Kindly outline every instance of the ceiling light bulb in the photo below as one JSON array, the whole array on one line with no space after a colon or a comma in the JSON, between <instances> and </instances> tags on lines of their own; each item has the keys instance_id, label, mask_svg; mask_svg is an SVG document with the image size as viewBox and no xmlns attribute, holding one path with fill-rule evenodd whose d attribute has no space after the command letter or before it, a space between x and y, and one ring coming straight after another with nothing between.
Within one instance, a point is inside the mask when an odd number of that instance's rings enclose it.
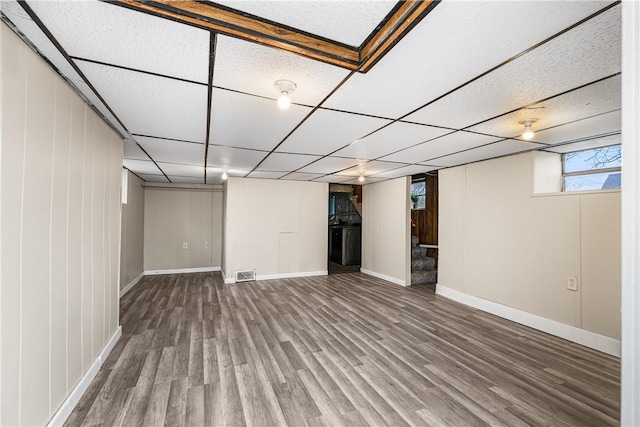
<instances>
[{"instance_id":1,"label":"ceiling light bulb","mask_svg":"<svg viewBox=\"0 0 640 427\"><path fill-rule=\"evenodd\" d=\"M364 182L365 178L363 175L360 175L360 177L358 179L359 182Z\"/></svg>"},{"instance_id":2,"label":"ceiling light bulb","mask_svg":"<svg viewBox=\"0 0 640 427\"><path fill-rule=\"evenodd\" d=\"M223 172L222 175L222 180L226 180L228 177L227 173L225 172Z\"/></svg>"},{"instance_id":3,"label":"ceiling light bulb","mask_svg":"<svg viewBox=\"0 0 640 427\"><path fill-rule=\"evenodd\" d=\"M287 109L291 104L290 94L297 88L295 83L289 80L279 80L274 83L274 88L278 91L279 95L277 102L278 102L278 106L282 109Z\"/></svg>"},{"instance_id":4,"label":"ceiling light bulb","mask_svg":"<svg viewBox=\"0 0 640 427\"><path fill-rule=\"evenodd\" d=\"M291 101L286 92L282 92L282 93L278 98L277 102L279 107L282 109L287 109L291 106Z\"/></svg>"},{"instance_id":5,"label":"ceiling light bulb","mask_svg":"<svg viewBox=\"0 0 640 427\"><path fill-rule=\"evenodd\" d=\"M524 125L524 131L522 135L523 140L524 139L529 140L534 137L534 133L532 129L532 123L536 122L538 120L534 118L531 119L527 119L519 122L519 123Z\"/></svg>"}]
</instances>

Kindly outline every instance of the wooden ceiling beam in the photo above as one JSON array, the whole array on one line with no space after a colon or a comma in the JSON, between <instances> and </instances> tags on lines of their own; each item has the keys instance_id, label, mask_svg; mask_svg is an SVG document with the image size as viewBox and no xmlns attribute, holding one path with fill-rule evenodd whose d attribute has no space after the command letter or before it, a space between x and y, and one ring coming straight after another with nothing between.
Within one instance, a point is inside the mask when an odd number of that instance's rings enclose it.
<instances>
[{"instance_id":1,"label":"wooden ceiling beam","mask_svg":"<svg viewBox=\"0 0 640 427\"><path fill-rule=\"evenodd\" d=\"M236 37L249 41L292 52L316 60L351 70L366 72L379 60L415 25L428 13L437 2L433 0L403 0L395 10L360 47L353 47L304 32L248 14L224 7L211 2L202 2L195 0L113 0L109 2L131 9Z\"/></svg>"}]
</instances>

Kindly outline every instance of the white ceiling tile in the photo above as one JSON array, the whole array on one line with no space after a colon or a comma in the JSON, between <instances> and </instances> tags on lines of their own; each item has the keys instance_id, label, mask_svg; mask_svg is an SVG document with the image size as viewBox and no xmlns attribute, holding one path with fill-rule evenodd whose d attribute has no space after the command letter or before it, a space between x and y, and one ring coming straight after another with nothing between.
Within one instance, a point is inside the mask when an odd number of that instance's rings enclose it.
<instances>
[{"instance_id":1,"label":"white ceiling tile","mask_svg":"<svg viewBox=\"0 0 640 427\"><path fill-rule=\"evenodd\" d=\"M365 162L367 163L362 163L351 168L338 172L337 175L354 176L358 176L363 175L366 177L395 169L406 166L406 164L400 163L380 161L373 160L375 161Z\"/></svg>"},{"instance_id":2,"label":"white ceiling tile","mask_svg":"<svg viewBox=\"0 0 640 427\"><path fill-rule=\"evenodd\" d=\"M126 131L104 105L60 52L53 44L37 25L26 13L18 3L12 0L2 0L2 11L13 23L44 56L56 67L59 72L71 82L75 89L100 111L100 113L124 136L128 136Z\"/></svg>"},{"instance_id":3,"label":"white ceiling tile","mask_svg":"<svg viewBox=\"0 0 640 427\"><path fill-rule=\"evenodd\" d=\"M370 184L387 180L387 178L373 177L366 177L364 181L359 181L359 179L349 179L345 181L341 181L340 183L344 184L359 185L363 185Z\"/></svg>"},{"instance_id":4,"label":"white ceiling tile","mask_svg":"<svg viewBox=\"0 0 640 427\"><path fill-rule=\"evenodd\" d=\"M147 182L162 182L167 183L169 182L165 176L163 175L159 175L141 174L137 174L140 178Z\"/></svg>"},{"instance_id":5,"label":"white ceiling tile","mask_svg":"<svg viewBox=\"0 0 640 427\"><path fill-rule=\"evenodd\" d=\"M246 177L250 178L267 179L277 179L287 174L287 172L283 172L263 171L257 170L252 172Z\"/></svg>"},{"instance_id":6,"label":"white ceiling tile","mask_svg":"<svg viewBox=\"0 0 640 427\"><path fill-rule=\"evenodd\" d=\"M611 111L621 109L621 77L618 75L585 87L514 112L488 121L472 127L467 130L511 138L519 136L523 131L523 125L518 122L531 118L538 119L533 125L533 130L544 129Z\"/></svg>"},{"instance_id":7,"label":"white ceiling tile","mask_svg":"<svg viewBox=\"0 0 640 427\"><path fill-rule=\"evenodd\" d=\"M134 136L139 143L156 162L163 162L185 164L203 166L205 155L205 144L201 144L184 142L155 138L140 136Z\"/></svg>"},{"instance_id":8,"label":"white ceiling tile","mask_svg":"<svg viewBox=\"0 0 640 427\"><path fill-rule=\"evenodd\" d=\"M198 177L191 177L177 176L169 175L169 179L170 179L172 183L179 183L200 184L204 184L204 176ZM211 184L211 181L207 183Z\"/></svg>"},{"instance_id":9,"label":"white ceiling tile","mask_svg":"<svg viewBox=\"0 0 640 427\"><path fill-rule=\"evenodd\" d=\"M620 71L621 67L620 42L621 38L620 7L618 6L567 32L472 83L408 116L406 119L414 122L460 128L468 126L542 99L555 95Z\"/></svg>"},{"instance_id":10,"label":"white ceiling tile","mask_svg":"<svg viewBox=\"0 0 640 427\"><path fill-rule=\"evenodd\" d=\"M400 122L396 122L365 138L358 140L347 147L335 153L336 156L370 159L375 159L394 152L435 138L452 132L451 130L421 125Z\"/></svg>"},{"instance_id":11,"label":"white ceiling tile","mask_svg":"<svg viewBox=\"0 0 640 427\"><path fill-rule=\"evenodd\" d=\"M30 1L29 4L51 32L71 56L88 59L200 82L207 83L208 77L210 32L204 30L147 14L112 5L107 2L87 1Z\"/></svg>"},{"instance_id":12,"label":"white ceiling tile","mask_svg":"<svg viewBox=\"0 0 640 427\"><path fill-rule=\"evenodd\" d=\"M149 158L135 142L131 140L125 139L123 146L123 159L140 160L150 160Z\"/></svg>"},{"instance_id":13,"label":"white ceiling tile","mask_svg":"<svg viewBox=\"0 0 640 427\"><path fill-rule=\"evenodd\" d=\"M162 169L167 176L176 176L187 177L204 178L204 165L195 166L197 165L187 165L158 162L158 166Z\"/></svg>"},{"instance_id":14,"label":"white ceiling tile","mask_svg":"<svg viewBox=\"0 0 640 427\"><path fill-rule=\"evenodd\" d=\"M345 179L349 179L348 177L337 175L325 175L327 176L322 176L313 180L315 182L339 183L341 183L345 181Z\"/></svg>"},{"instance_id":15,"label":"white ceiling tile","mask_svg":"<svg viewBox=\"0 0 640 427\"><path fill-rule=\"evenodd\" d=\"M420 165L410 165L404 167L380 173L375 175L376 178L394 178L414 175L429 172L438 169L437 167L428 166Z\"/></svg>"},{"instance_id":16,"label":"white ceiling tile","mask_svg":"<svg viewBox=\"0 0 640 427\"><path fill-rule=\"evenodd\" d=\"M325 157L312 164L305 167L298 171L304 173L319 173L328 174L340 171L351 167L358 164L366 162L366 160L346 158L330 157Z\"/></svg>"},{"instance_id":17,"label":"white ceiling tile","mask_svg":"<svg viewBox=\"0 0 640 427\"><path fill-rule=\"evenodd\" d=\"M123 166L137 174L162 175L162 171L160 171L156 165L152 161L148 160L141 160L123 159Z\"/></svg>"},{"instance_id":18,"label":"white ceiling tile","mask_svg":"<svg viewBox=\"0 0 640 427\"><path fill-rule=\"evenodd\" d=\"M611 112L569 123L559 126L535 132L534 136L530 141L552 144L585 138L596 135L608 134L614 132L619 132L621 129L621 110Z\"/></svg>"},{"instance_id":19,"label":"white ceiling tile","mask_svg":"<svg viewBox=\"0 0 640 427\"><path fill-rule=\"evenodd\" d=\"M382 0L363 2L365 1L254 1L220 0L216 3L238 10L309 33L340 42L352 46L359 46L396 5L396 1Z\"/></svg>"},{"instance_id":20,"label":"white ceiling tile","mask_svg":"<svg viewBox=\"0 0 640 427\"><path fill-rule=\"evenodd\" d=\"M205 143L207 102L207 87L202 85L187 83L171 79L79 61L80 68L127 127L130 132L137 134L151 135L159 137Z\"/></svg>"},{"instance_id":21,"label":"white ceiling tile","mask_svg":"<svg viewBox=\"0 0 640 427\"><path fill-rule=\"evenodd\" d=\"M542 145L515 140L504 140L499 142L485 146L465 151L433 160L429 161L429 164L445 167L450 167L493 158L529 150L542 147Z\"/></svg>"},{"instance_id":22,"label":"white ceiling tile","mask_svg":"<svg viewBox=\"0 0 640 427\"><path fill-rule=\"evenodd\" d=\"M315 156L296 154L292 154L272 153L259 165L258 169L268 171L285 171L290 172L298 169L320 158L320 156Z\"/></svg>"},{"instance_id":23,"label":"white ceiling tile","mask_svg":"<svg viewBox=\"0 0 640 427\"><path fill-rule=\"evenodd\" d=\"M266 150L270 151L310 112L311 108L292 105L288 110L280 110L275 101L258 97L222 90L214 89L213 96L210 143L214 144Z\"/></svg>"},{"instance_id":24,"label":"white ceiling tile","mask_svg":"<svg viewBox=\"0 0 640 427\"><path fill-rule=\"evenodd\" d=\"M61 73L69 78L81 78L69 63L38 26L24 10L17 1L11 0L2 0L0 3L3 13L27 38Z\"/></svg>"},{"instance_id":25,"label":"white ceiling tile","mask_svg":"<svg viewBox=\"0 0 640 427\"><path fill-rule=\"evenodd\" d=\"M498 141L498 139L494 137L467 132L459 131L404 150L394 154L381 158L381 160L409 163L416 163L464 150Z\"/></svg>"},{"instance_id":26,"label":"white ceiling tile","mask_svg":"<svg viewBox=\"0 0 640 427\"><path fill-rule=\"evenodd\" d=\"M323 174L301 173L294 172L287 175L280 179L287 180L310 181L311 180L322 177L324 175Z\"/></svg>"},{"instance_id":27,"label":"white ceiling tile","mask_svg":"<svg viewBox=\"0 0 640 427\"><path fill-rule=\"evenodd\" d=\"M282 152L299 153L308 153L322 155L326 155L340 148L345 146L390 122L389 120L319 109L314 112L276 151Z\"/></svg>"},{"instance_id":28,"label":"white ceiling tile","mask_svg":"<svg viewBox=\"0 0 640 427\"><path fill-rule=\"evenodd\" d=\"M220 146L210 145L207 158L209 167L225 169L252 170L269 152L235 148L224 146Z\"/></svg>"},{"instance_id":29,"label":"white ceiling tile","mask_svg":"<svg viewBox=\"0 0 640 427\"><path fill-rule=\"evenodd\" d=\"M564 153L588 149L620 144L621 142L621 134L615 134L603 137L595 138L573 143L550 147L545 147L544 151L549 151L559 153Z\"/></svg>"},{"instance_id":30,"label":"white ceiling tile","mask_svg":"<svg viewBox=\"0 0 640 427\"><path fill-rule=\"evenodd\" d=\"M315 106L327 96L341 81L348 74L347 70L313 60L285 51L225 36L218 35L216 46L216 60L214 72L214 85L243 92L275 99L279 94L274 87L275 80L286 79L292 81L298 86L290 96L293 103L299 103Z\"/></svg>"},{"instance_id":31,"label":"white ceiling tile","mask_svg":"<svg viewBox=\"0 0 640 427\"><path fill-rule=\"evenodd\" d=\"M570 2L550 1L546 2L462 1L442 1L382 59L366 74L355 73L327 102L326 107L394 118L398 118L436 98L604 7L608 2Z\"/></svg>"}]
</instances>

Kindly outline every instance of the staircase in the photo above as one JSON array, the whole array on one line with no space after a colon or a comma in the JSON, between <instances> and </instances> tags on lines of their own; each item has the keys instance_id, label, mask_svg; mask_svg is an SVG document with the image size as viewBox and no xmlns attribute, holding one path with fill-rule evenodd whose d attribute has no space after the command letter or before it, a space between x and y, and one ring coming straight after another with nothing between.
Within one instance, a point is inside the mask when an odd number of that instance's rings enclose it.
<instances>
[{"instance_id":1,"label":"staircase","mask_svg":"<svg viewBox=\"0 0 640 427\"><path fill-rule=\"evenodd\" d=\"M419 244L419 240L417 236L411 236L411 285L416 285L430 283L437 283L437 271L435 268L435 259L431 257L426 256L426 248L418 246Z\"/></svg>"}]
</instances>

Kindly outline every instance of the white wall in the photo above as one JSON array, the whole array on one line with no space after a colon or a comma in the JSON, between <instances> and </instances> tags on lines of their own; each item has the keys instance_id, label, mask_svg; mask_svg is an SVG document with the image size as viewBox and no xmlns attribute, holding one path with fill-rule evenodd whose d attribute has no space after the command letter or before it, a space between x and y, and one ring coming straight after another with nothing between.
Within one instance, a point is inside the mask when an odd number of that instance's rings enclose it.
<instances>
[{"instance_id":1,"label":"white wall","mask_svg":"<svg viewBox=\"0 0 640 427\"><path fill-rule=\"evenodd\" d=\"M439 173L440 218L439 275L438 285L615 339L620 339L620 191L573 194L533 195L533 152L444 170ZM578 276L579 292L566 290L567 276Z\"/></svg>"},{"instance_id":2,"label":"white wall","mask_svg":"<svg viewBox=\"0 0 640 427\"><path fill-rule=\"evenodd\" d=\"M127 176L127 203L122 205L121 234L121 248L120 289L127 287L130 283L140 277L143 272L143 254L144 232L144 194L143 181L132 173L126 170Z\"/></svg>"},{"instance_id":3,"label":"white wall","mask_svg":"<svg viewBox=\"0 0 640 427\"><path fill-rule=\"evenodd\" d=\"M2 131L0 152L1 256L1 358L0 371L2 396L0 425L43 425L47 423L82 377L96 361L98 355L118 330L118 293L120 233L120 194L122 141L47 64L2 23L1 61Z\"/></svg>"},{"instance_id":4,"label":"white wall","mask_svg":"<svg viewBox=\"0 0 640 427\"><path fill-rule=\"evenodd\" d=\"M622 249L623 253L622 268L623 272L622 285L622 350L621 373L621 426L640 426L640 247L640 148L637 143L640 139L640 123L637 119L640 115L640 3L632 1L623 1L622 6L622 132L624 159L624 166L622 172Z\"/></svg>"},{"instance_id":5,"label":"white wall","mask_svg":"<svg viewBox=\"0 0 640 427\"><path fill-rule=\"evenodd\" d=\"M169 270L219 268L221 264L222 236L222 187L210 185L189 185L145 183L144 234L144 270L151 273ZM185 242L188 248L182 247Z\"/></svg>"},{"instance_id":6,"label":"white wall","mask_svg":"<svg viewBox=\"0 0 640 427\"><path fill-rule=\"evenodd\" d=\"M258 278L281 277L299 275L326 274L327 268L328 222L328 184L324 183L236 178L229 178L226 183L225 224L225 263L222 267L228 281L234 278L234 272L240 270L255 269Z\"/></svg>"},{"instance_id":7,"label":"white wall","mask_svg":"<svg viewBox=\"0 0 640 427\"><path fill-rule=\"evenodd\" d=\"M411 182L410 176L363 186L362 245L362 258L361 271L405 286L410 286L410 211L409 198Z\"/></svg>"}]
</instances>

